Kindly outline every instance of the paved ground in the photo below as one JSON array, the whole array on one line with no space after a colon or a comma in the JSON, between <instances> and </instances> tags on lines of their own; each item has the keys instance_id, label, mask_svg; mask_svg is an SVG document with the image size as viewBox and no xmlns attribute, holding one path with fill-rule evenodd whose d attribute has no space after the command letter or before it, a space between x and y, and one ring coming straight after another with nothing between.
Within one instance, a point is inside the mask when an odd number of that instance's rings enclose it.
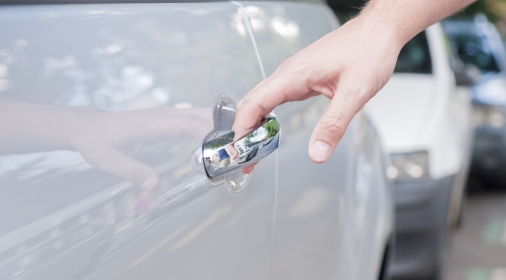
<instances>
[{"instance_id":1,"label":"paved ground","mask_svg":"<svg viewBox=\"0 0 506 280\"><path fill-rule=\"evenodd\" d=\"M444 277L445 280L506 280L506 190L502 191L482 191L473 193L468 195L464 212L464 221L461 229L450 234L448 238L445 260L446 261Z\"/></svg>"}]
</instances>

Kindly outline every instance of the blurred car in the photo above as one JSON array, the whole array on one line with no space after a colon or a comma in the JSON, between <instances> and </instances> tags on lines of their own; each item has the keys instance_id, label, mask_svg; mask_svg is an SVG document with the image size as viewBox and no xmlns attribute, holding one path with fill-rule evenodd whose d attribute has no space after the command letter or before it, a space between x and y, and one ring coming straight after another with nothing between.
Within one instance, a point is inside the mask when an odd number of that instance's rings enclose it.
<instances>
[{"instance_id":1,"label":"blurred car","mask_svg":"<svg viewBox=\"0 0 506 280\"><path fill-rule=\"evenodd\" d=\"M481 179L488 185L495 185L504 186L506 179L506 140L504 136L506 132L506 52L502 41L495 27L488 21L484 15L477 15L474 20L446 20L443 24L446 32L457 50L461 60L465 63L478 67L481 72L473 87L473 114L476 127L475 140L471 170L473 177Z\"/></svg>"},{"instance_id":2,"label":"blurred car","mask_svg":"<svg viewBox=\"0 0 506 280\"><path fill-rule=\"evenodd\" d=\"M469 163L472 134L470 92L464 87L457 87L454 73L450 63L451 55L441 26L438 22L413 38L401 51L392 77L385 87L366 105L366 109L377 129L391 158L391 165L387 170L388 176L394 181L396 210L396 246L392 273L394 279L439 279L441 275L442 255L449 210L452 200L460 206Z\"/></svg>"},{"instance_id":3,"label":"blurred car","mask_svg":"<svg viewBox=\"0 0 506 280\"><path fill-rule=\"evenodd\" d=\"M74 4L70 1L51 1L52 5L32 5L30 1L15 1L16 5L0 5L0 107L16 115L0 125L3 140L8 136L11 141L0 146L0 279L346 279L387 279L394 230L392 188L386 175L387 160L373 126L361 112L355 117L338 147L326 163L317 166L307 157L307 142L319 118L330 102L324 97L281 106L275 110L280 126L251 134L249 151L236 151L222 144L235 137L230 131L234 116L234 103L269 74L286 58L338 27L338 22L327 6L321 3L295 2L226 2L172 3ZM144 190L132 183L128 175L137 168L121 170L129 163L156 171L160 177L156 189ZM260 154L265 156L279 145L279 149L261 160L250 176L235 171L212 177L208 165L220 171L257 161ZM59 122L69 123L68 131L52 127ZM216 152L203 158L207 148ZM65 146L67 137L73 139L72 145Z\"/></svg>"}]
</instances>

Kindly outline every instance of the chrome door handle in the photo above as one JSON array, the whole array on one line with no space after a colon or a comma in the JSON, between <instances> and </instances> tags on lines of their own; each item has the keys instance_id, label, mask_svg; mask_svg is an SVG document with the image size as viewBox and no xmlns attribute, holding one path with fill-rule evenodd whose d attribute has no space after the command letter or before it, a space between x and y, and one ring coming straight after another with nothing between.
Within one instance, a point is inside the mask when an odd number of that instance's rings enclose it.
<instances>
[{"instance_id":1,"label":"chrome door handle","mask_svg":"<svg viewBox=\"0 0 506 280\"><path fill-rule=\"evenodd\" d=\"M195 151L197 159L195 162L196 169L204 171L210 179L214 179L226 174L246 167L256 162L270 154L277 149L280 137L280 126L274 115L270 114L262 123L247 133L243 133L243 136L236 137L236 133L232 130L222 131L216 131L207 136L203 142L201 151Z\"/></svg>"}]
</instances>

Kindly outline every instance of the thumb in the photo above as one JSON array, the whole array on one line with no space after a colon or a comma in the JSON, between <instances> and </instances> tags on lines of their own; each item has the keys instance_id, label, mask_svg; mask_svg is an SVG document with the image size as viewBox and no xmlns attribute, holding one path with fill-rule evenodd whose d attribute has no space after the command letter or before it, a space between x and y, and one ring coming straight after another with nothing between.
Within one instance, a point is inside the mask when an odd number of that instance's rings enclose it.
<instances>
[{"instance_id":1,"label":"thumb","mask_svg":"<svg viewBox=\"0 0 506 280\"><path fill-rule=\"evenodd\" d=\"M102 152L103 153L96 153L100 156L90 161L91 164L104 171L127 180L145 190L152 190L159 184L159 174L151 167L123 154L119 150L112 148Z\"/></svg>"},{"instance_id":2,"label":"thumb","mask_svg":"<svg viewBox=\"0 0 506 280\"><path fill-rule=\"evenodd\" d=\"M365 103L363 96L368 96L358 91L345 86L345 82L342 80L340 88L339 86L327 110L320 119L313 132L309 142L308 152L310 159L317 163L322 163L326 161L337 145L342 138L346 130L354 115L362 108Z\"/></svg>"}]
</instances>

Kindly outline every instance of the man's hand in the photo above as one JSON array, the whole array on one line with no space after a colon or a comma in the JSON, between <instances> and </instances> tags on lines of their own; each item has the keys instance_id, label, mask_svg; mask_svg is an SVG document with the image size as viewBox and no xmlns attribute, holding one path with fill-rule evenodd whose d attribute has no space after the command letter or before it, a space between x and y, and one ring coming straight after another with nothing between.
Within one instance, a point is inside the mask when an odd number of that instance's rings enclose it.
<instances>
[{"instance_id":1,"label":"man's hand","mask_svg":"<svg viewBox=\"0 0 506 280\"><path fill-rule=\"evenodd\" d=\"M371 26L357 18L322 38L285 61L280 66L270 77L259 84L240 101L237 106L237 114L234 130L246 129L252 127L273 110L277 105L292 101L300 101L321 94L332 100L329 107L318 123L314 130L309 142L309 156L314 162L321 163L327 159L342 137L353 116L386 84L394 69L397 57L402 45L394 40L394 34L382 32L380 28Z\"/></svg>"},{"instance_id":2,"label":"man's hand","mask_svg":"<svg viewBox=\"0 0 506 280\"><path fill-rule=\"evenodd\" d=\"M309 157L318 164L326 161L341 139L352 118L388 81L392 74L401 48L415 35L434 23L466 6L473 0L414 0L410 1L400 0L371 0L359 16L284 61L270 77L259 84L238 102L236 118L233 129L237 131L252 128L258 123L278 105L292 101L300 101L321 94L332 100L328 109L318 122L309 141Z\"/></svg>"}]
</instances>

